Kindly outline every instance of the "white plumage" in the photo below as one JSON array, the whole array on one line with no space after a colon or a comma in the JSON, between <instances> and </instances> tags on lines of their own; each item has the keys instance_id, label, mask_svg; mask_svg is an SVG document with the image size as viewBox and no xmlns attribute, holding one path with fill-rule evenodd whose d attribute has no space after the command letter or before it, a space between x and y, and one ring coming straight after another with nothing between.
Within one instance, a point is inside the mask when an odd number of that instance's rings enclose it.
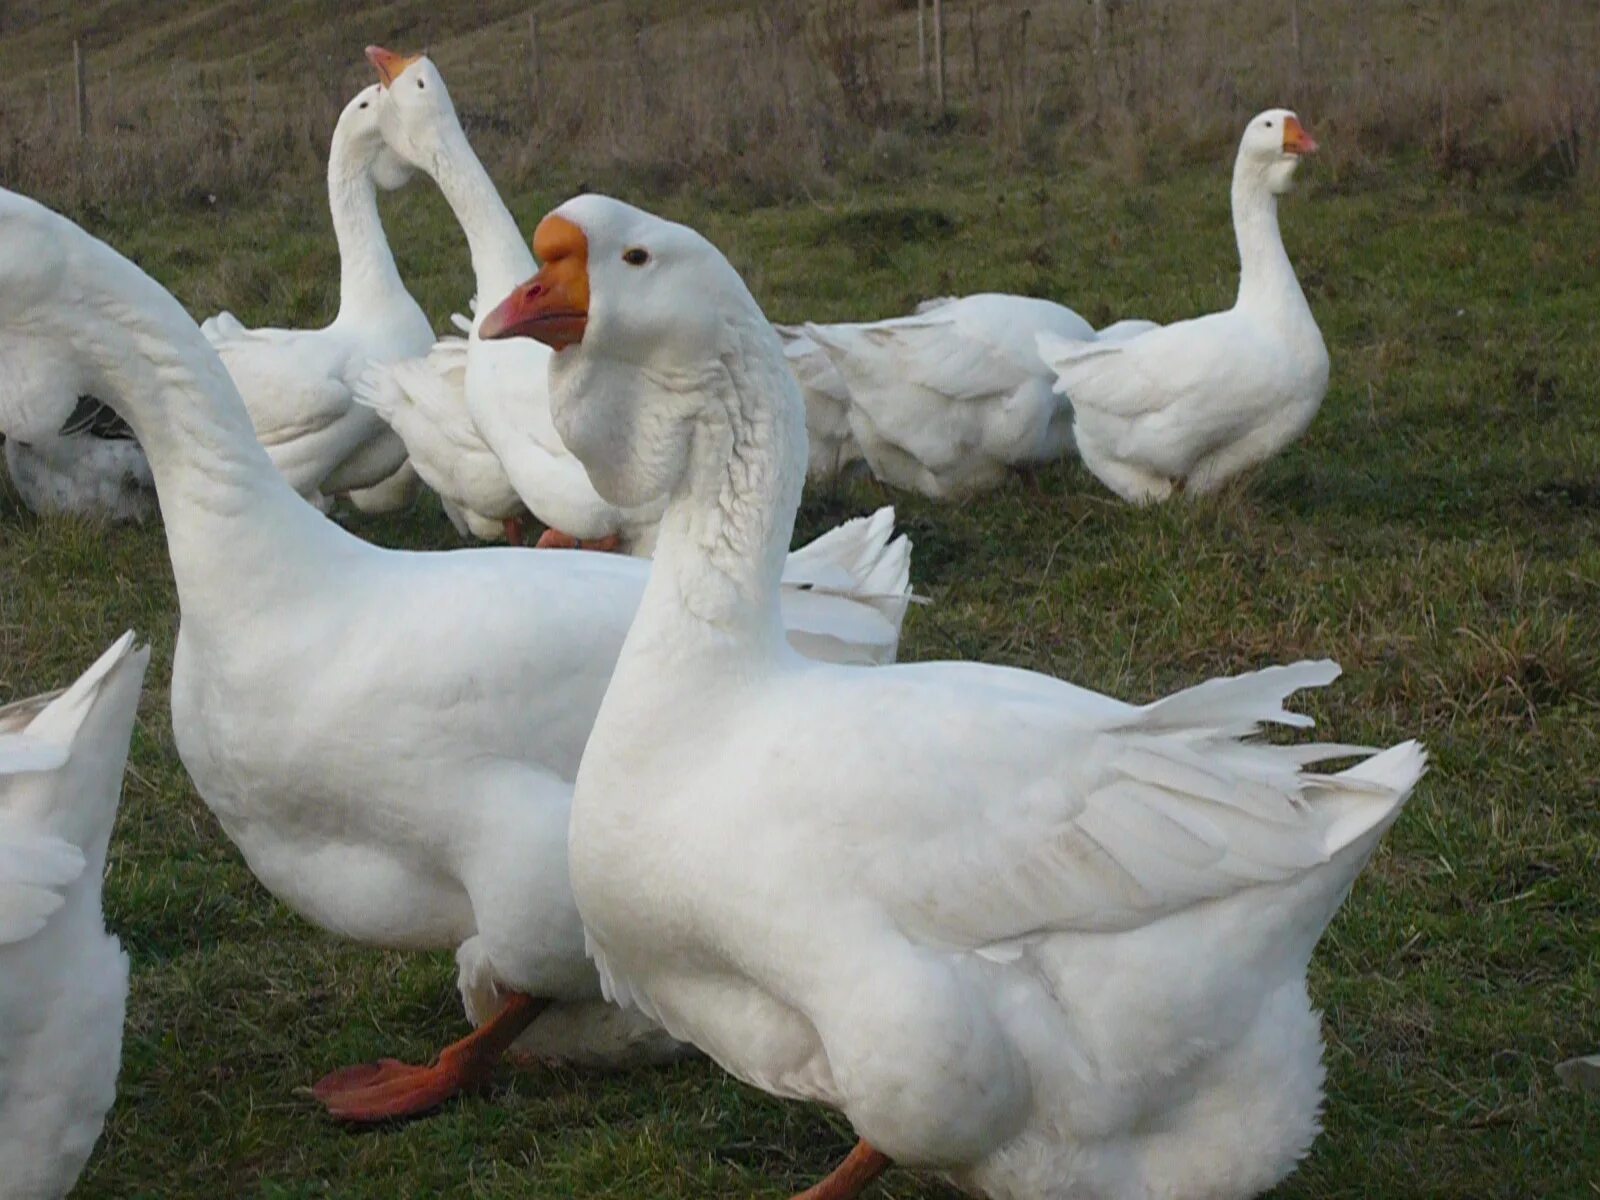
<instances>
[{"instance_id":1,"label":"white plumage","mask_svg":"<svg viewBox=\"0 0 1600 1200\"><path fill-rule=\"evenodd\" d=\"M546 1012L568 1041L534 1043L582 1057L587 1012L600 1045L619 1051L618 1017L603 1006L567 884L566 839L571 783L599 701L644 587L649 564L624 556L484 549L439 553L393 552L362 542L302 503L263 453L228 374L177 302L132 264L67 221L22 197L0 191L0 335L22 323L75 359L82 374L111 394L147 449L160 493L181 614L170 690L176 747L199 792L262 882L281 900L322 928L377 946L457 949L463 993L481 1016L486 996L518 991L553 1002ZM889 541L888 519L847 527L805 561L816 579L837 594L795 589L795 638L849 658L893 658L899 619L881 589L903 579L905 541ZM661 1048L655 1030L635 1018L633 1030L649 1054Z\"/></svg>"},{"instance_id":2,"label":"white plumage","mask_svg":"<svg viewBox=\"0 0 1600 1200\"><path fill-rule=\"evenodd\" d=\"M1043 332L1071 338L1093 338L1093 329L1074 311L1046 300L999 294L981 294L927 304L915 315L865 324L806 324L802 330L832 361L850 394L849 423L855 441L876 477L939 499L964 496L999 482L1008 467L1050 461L1071 447L1071 411L1052 391L1052 374L1038 357L1034 337Z\"/></svg>"},{"instance_id":3,"label":"white plumage","mask_svg":"<svg viewBox=\"0 0 1600 1200\"><path fill-rule=\"evenodd\" d=\"M1233 172L1233 213L1241 264L1239 293L1233 309L1140 332L1144 322L1127 322L1117 338L1086 339L1041 334L1038 349L1057 375L1057 390L1071 400L1079 452L1085 464L1110 489L1135 504L1163 500L1177 488L1201 495L1278 452L1307 428L1326 393L1329 362L1324 342L1286 254L1278 227L1277 196L1288 188L1300 154L1315 147L1288 110L1271 110L1254 118L1243 136Z\"/></svg>"},{"instance_id":4,"label":"white plumage","mask_svg":"<svg viewBox=\"0 0 1600 1200\"><path fill-rule=\"evenodd\" d=\"M1322 1097L1321 1043L1304 976L1315 942L1425 768L1423 749L1271 744L1256 737L1267 724L1309 725L1284 707L1291 693L1333 682L1336 665L1310 661L1202 683L1148 705L1131 705L1037 673L976 663L924 663L863 672L802 660L776 635L781 563L805 470L801 401L775 336L733 268L699 235L602 196L567 202L540 227L546 271L492 317L496 333L541 332L542 305L571 294L581 252L589 301L582 340L554 356L552 416L603 492L628 503L670 495L652 575L579 768L570 839L572 887L609 995L640 1008L754 1087L839 1108L866 1142L855 1163L876 1171L888 1160L936 1170L995 1200L1079 1197L1240 1198L1263 1192L1290 1171L1317 1134ZM1313 764L1352 754L1371 758L1337 774Z\"/></svg>"},{"instance_id":5,"label":"white plumage","mask_svg":"<svg viewBox=\"0 0 1600 1200\"><path fill-rule=\"evenodd\" d=\"M148 650L135 647L131 632L119 640L67 690L0 707L0 1194L8 1200L56 1200L69 1192L97 1140L115 1094L128 985L128 962L116 938L106 932L101 909L102 878Z\"/></svg>"},{"instance_id":6,"label":"white plumage","mask_svg":"<svg viewBox=\"0 0 1600 1200\"><path fill-rule=\"evenodd\" d=\"M319 329L247 328L227 311L208 318L201 328L222 359L245 402L258 438L294 490L311 500L377 487L402 469L406 447L374 411L355 402L356 383L369 364L424 354L435 339L429 321L401 281L376 208L376 188L401 186L410 171L387 150L378 127L380 87L373 85L354 97L340 115L329 152L328 185L330 208L340 253L340 307L332 324ZM405 503L410 494L398 487L387 503L363 502L368 510Z\"/></svg>"}]
</instances>

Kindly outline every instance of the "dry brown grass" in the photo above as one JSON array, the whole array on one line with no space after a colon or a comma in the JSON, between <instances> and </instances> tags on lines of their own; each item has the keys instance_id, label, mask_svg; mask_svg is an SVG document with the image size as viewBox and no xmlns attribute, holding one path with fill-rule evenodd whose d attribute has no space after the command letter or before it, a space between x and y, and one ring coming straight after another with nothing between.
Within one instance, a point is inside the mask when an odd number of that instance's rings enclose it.
<instances>
[{"instance_id":1,"label":"dry brown grass","mask_svg":"<svg viewBox=\"0 0 1600 1200\"><path fill-rule=\"evenodd\" d=\"M664 187L736 187L766 198L807 194L859 176L913 175L922 155L952 149L986 172L1023 160L1055 166L1098 164L1135 179L1152 163L1216 157L1249 113L1275 103L1297 107L1343 169L1388 156L1415 156L1450 177L1508 176L1530 186L1559 186L1600 176L1600 11L1592 0L954 0L945 4L947 109L938 113L920 76L915 0L770 0L429 3L421 0L345 5L316 0L261 7L234 0L173 4L13 0L0 15L0 177L9 185L64 205L117 198L161 202L309 182L320 175L322 150L341 101L368 78L359 51L368 40L429 49L449 77L466 125L497 174L516 184L551 168L579 179L619 174ZM89 137L78 144L71 65L74 38L89 54Z\"/></svg>"}]
</instances>

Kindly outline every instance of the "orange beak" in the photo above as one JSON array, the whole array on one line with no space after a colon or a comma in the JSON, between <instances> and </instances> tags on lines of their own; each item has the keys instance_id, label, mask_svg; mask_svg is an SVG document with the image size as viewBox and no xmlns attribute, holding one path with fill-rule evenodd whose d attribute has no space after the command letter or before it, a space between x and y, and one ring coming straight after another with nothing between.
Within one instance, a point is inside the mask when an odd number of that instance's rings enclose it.
<instances>
[{"instance_id":1,"label":"orange beak","mask_svg":"<svg viewBox=\"0 0 1600 1200\"><path fill-rule=\"evenodd\" d=\"M519 286L484 319L478 330L479 339L490 340L514 337L532 337L559 351L582 341L586 327L589 306L588 245L584 231L567 218L552 214L545 217L535 232L532 249L544 265L532 279Z\"/></svg>"},{"instance_id":2,"label":"orange beak","mask_svg":"<svg viewBox=\"0 0 1600 1200\"><path fill-rule=\"evenodd\" d=\"M1285 118L1283 136L1283 152L1287 154L1300 155L1315 152L1318 148L1318 142L1305 130L1296 117Z\"/></svg>"},{"instance_id":3,"label":"orange beak","mask_svg":"<svg viewBox=\"0 0 1600 1200\"><path fill-rule=\"evenodd\" d=\"M376 45L369 45L365 52L366 57L377 71L382 85L386 90L411 65L420 60L421 55L403 56Z\"/></svg>"}]
</instances>

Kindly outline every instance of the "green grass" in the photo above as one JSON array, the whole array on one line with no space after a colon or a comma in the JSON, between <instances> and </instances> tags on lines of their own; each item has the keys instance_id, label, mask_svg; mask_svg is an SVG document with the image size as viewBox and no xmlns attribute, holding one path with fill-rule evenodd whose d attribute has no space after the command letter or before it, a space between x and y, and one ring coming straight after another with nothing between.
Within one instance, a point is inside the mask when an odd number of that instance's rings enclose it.
<instances>
[{"instance_id":1,"label":"green grass","mask_svg":"<svg viewBox=\"0 0 1600 1200\"><path fill-rule=\"evenodd\" d=\"M1600 1108L1556 1085L1551 1062L1600 1046L1600 249L1600 200L1590 194L1441 189L1404 164L1341 177L1313 162L1284 212L1285 234L1333 354L1332 390L1306 439L1215 501L1139 512L1116 503L1075 463L1038 471L972 503L945 507L865 486L807 496L801 532L892 499L917 544L914 580L936 603L909 616L903 657L973 657L1026 665L1139 700L1211 675L1304 656L1334 655L1347 675L1308 703L1328 737L1377 743L1422 736L1434 766L1322 943L1313 965L1312 994L1325 1011L1330 1075L1325 1134L1279 1197L1574 1197L1596 1195ZM134 979L119 1100L79 1193L82 1197L626 1197L786 1196L818 1177L850 1143L838 1118L758 1096L702 1063L616 1077L508 1068L493 1091L407 1127L353 1135L329 1126L300 1089L329 1067L386 1053L421 1057L462 1032L449 957L372 953L309 929L256 885L190 786L173 748L166 692L178 613L160 531L34 520L0 487L0 699L61 684L130 625L156 646L108 877L107 918L132 954ZM743 208L724 197L629 197L696 224L728 251L775 319L886 315L930 294L1009 289L1064 299L1096 321L1128 314L1168 319L1229 303L1235 268L1221 165L1133 188L1099 178L987 177L952 161L912 186L845 191L830 207ZM246 319L300 324L332 315L336 259L319 196L265 194L243 207L88 212L86 221L203 314L225 304ZM417 186L386 205L404 271L439 325L470 290L463 244L436 194ZM456 544L436 505L393 520L346 519L362 537L405 547ZM526 227L576 180L511 198ZM947 1197L938 1185L896 1172L875 1196Z\"/></svg>"}]
</instances>

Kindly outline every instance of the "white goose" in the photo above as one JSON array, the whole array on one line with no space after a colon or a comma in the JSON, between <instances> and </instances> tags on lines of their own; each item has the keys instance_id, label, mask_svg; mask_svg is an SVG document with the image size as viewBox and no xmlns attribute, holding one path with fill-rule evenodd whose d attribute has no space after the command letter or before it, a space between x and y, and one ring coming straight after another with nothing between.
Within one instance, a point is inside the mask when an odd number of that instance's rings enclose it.
<instances>
[{"instance_id":1,"label":"white goose","mask_svg":"<svg viewBox=\"0 0 1600 1200\"><path fill-rule=\"evenodd\" d=\"M863 456L879 480L938 499L959 497L998 483L1009 466L1053 460L1072 445L1070 409L1052 393L1052 375L1039 359L1033 339L1041 331L1074 338L1094 338L1093 328L1072 310L1046 300L1002 294L983 294L925 304L915 315L864 324L806 324L802 329L833 362L849 391L849 424Z\"/></svg>"},{"instance_id":2,"label":"white goose","mask_svg":"<svg viewBox=\"0 0 1600 1200\"><path fill-rule=\"evenodd\" d=\"M468 350L465 337L440 338L425 356L370 366L356 385L357 401L372 408L404 441L412 467L439 496L458 531L487 541L503 538L514 545L522 541L521 521L526 510L498 458L482 437L464 403Z\"/></svg>"},{"instance_id":3,"label":"white goose","mask_svg":"<svg viewBox=\"0 0 1600 1200\"><path fill-rule=\"evenodd\" d=\"M55 405L46 426L16 419L18 414L0 412L0 435L4 435L6 465L22 502L34 513L103 516L115 521L143 521L157 512L153 481L145 456L126 424L93 396L79 396L62 416Z\"/></svg>"},{"instance_id":4,"label":"white goose","mask_svg":"<svg viewBox=\"0 0 1600 1200\"><path fill-rule=\"evenodd\" d=\"M106 858L148 654L128 632L66 690L0 706L0 1192L9 1200L54 1200L68 1193L90 1155L115 1096L128 987L128 961L117 940L106 931L100 902Z\"/></svg>"},{"instance_id":5,"label":"white goose","mask_svg":"<svg viewBox=\"0 0 1600 1200\"><path fill-rule=\"evenodd\" d=\"M376 188L402 187L411 170L387 149L378 126L379 86L364 88L344 109L335 128L329 153L328 180L329 203L340 256L340 308L332 324L319 329L248 329L226 311L208 319L202 327L242 394L259 438L274 463L297 491L311 500L376 487L403 469L405 446L374 411L355 402L355 384L368 364L425 354L435 338L429 321L403 284L384 233L376 202ZM362 506L379 509L408 498L403 487L392 501Z\"/></svg>"},{"instance_id":6,"label":"white goose","mask_svg":"<svg viewBox=\"0 0 1600 1200\"><path fill-rule=\"evenodd\" d=\"M1086 466L1111 490L1132 503L1163 501L1177 489L1202 494L1280 451L1308 428L1327 390L1329 362L1324 342L1282 243L1277 214L1278 196L1288 190L1301 156L1317 148L1292 111L1274 108L1253 118L1242 137L1233 172L1232 207L1241 268L1234 308L1140 333L1109 343L1040 335L1038 351L1058 376L1057 390L1070 399L1075 416L1077 446Z\"/></svg>"},{"instance_id":7,"label":"white goose","mask_svg":"<svg viewBox=\"0 0 1600 1200\"><path fill-rule=\"evenodd\" d=\"M864 459L850 426L850 394L844 379L827 353L800 326L774 325L782 341L785 356L800 388L805 407L808 445L808 478L815 480L832 478L844 472L847 467Z\"/></svg>"},{"instance_id":8,"label":"white goose","mask_svg":"<svg viewBox=\"0 0 1600 1200\"><path fill-rule=\"evenodd\" d=\"M227 371L178 303L135 266L61 217L18 195L0 191L0 337L24 336L68 359L99 394L109 395L145 447L156 479L181 613L170 694L176 747L200 794L268 890L319 927L376 946L456 949L468 1014L484 1025L429 1068L389 1067L335 1077L323 1091L331 1108L354 1119L416 1112L484 1076L506 1043L532 1022L530 1051L555 1057L612 1059L659 1050L659 1034L603 1004L566 879L566 838L572 779L607 680L647 579L649 563L623 556L482 549L435 553L389 551L363 542L304 504L267 459ZM906 592L906 540L889 543L883 518L837 532L822 563L806 561L817 587L785 590L791 633L801 645L857 660L892 654Z\"/></svg>"},{"instance_id":9,"label":"white goose","mask_svg":"<svg viewBox=\"0 0 1600 1200\"><path fill-rule=\"evenodd\" d=\"M550 423L544 380L549 351L529 340L506 344L483 343L474 332L470 337L465 402L477 430L501 461L511 483L529 510L550 529L539 545L619 549L638 556L651 553L660 505L637 511L622 509L603 501ZM427 56L405 57L375 46L367 51L387 89L381 119L388 146L405 160L434 179L467 235L478 296L484 299L475 316L532 273L537 265L521 232L462 130L443 78Z\"/></svg>"},{"instance_id":10,"label":"white goose","mask_svg":"<svg viewBox=\"0 0 1600 1200\"><path fill-rule=\"evenodd\" d=\"M843 1167L805 1198L846 1200L893 1161L940 1171L986 1197L1246 1197L1290 1172L1317 1134L1323 1076L1318 1025L1304 977L1315 942L1424 768L1423 750L1407 742L1336 775L1306 769L1323 758L1372 753L1348 747L1266 744L1253 736L1263 724L1309 725L1281 706L1291 692L1332 682L1336 666L1312 661L1211 681L1139 707L1037 673L973 663L927 663L861 672L801 660L783 644L778 579L805 472L803 410L776 336L736 272L700 235L605 197L584 195L559 207L536 232L542 271L486 318L481 335L551 337L553 419L602 492L624 506L669 497L651 577L579 768L570 837L571 884L608 994L657 1018L752 1086L840 1108L863 1140Z\"/></svg>"}]
</instances>

